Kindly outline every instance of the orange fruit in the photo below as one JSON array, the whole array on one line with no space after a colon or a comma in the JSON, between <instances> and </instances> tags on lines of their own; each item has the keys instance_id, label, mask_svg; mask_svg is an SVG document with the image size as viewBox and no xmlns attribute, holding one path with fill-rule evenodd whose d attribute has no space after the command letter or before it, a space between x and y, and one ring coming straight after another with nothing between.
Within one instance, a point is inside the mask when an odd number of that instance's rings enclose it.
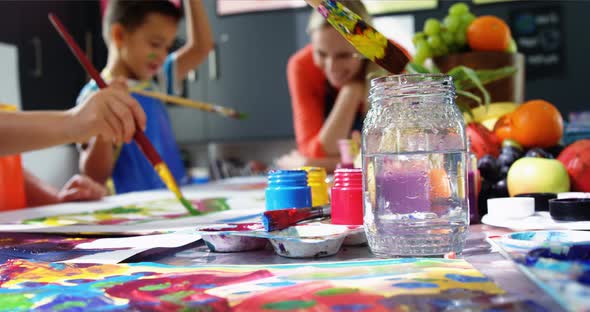
<instances>
[{"instance_id":1,"label":"orange fruit","mask_svg":"<svg viewBox=\"0 0 590 312\"><path fill-rule=\"evenodd\" d=\"M555 106L548 102L543 100L531 100L521 105L514 111L499 119L494 128L494 133L502 139L513 139L525 147L529 148L534 147L546 148L558 144L563 134L563 119L560 113Z\"/></svg>"},{"instance_id":2,"label":"orange fruit","mask_svg":"<svg viewBox=\"0 0 590 312\"><path fill-rule=\"evenodd\" d=\"M505 51L509 48L511 39L512 39L510 29L506 23L501 19L495 16L486 15L477 18L468 26L467 33L467 41L472 50L477 51Z\"/></svg>"},{"instance_id":3,"label":"orange fruit","mask_svg":"<svg viewBox=\"0 0 590 312\"><path fill-rule=\"evenodd\" d=\"M511 139L513 138L512 131L512 122L511 118L510 113L508 113L499 118L496 122L494 126L494 130L493 131L496 136L500 142L502 142L506 139Z\"/></svg>"}]
</instances>

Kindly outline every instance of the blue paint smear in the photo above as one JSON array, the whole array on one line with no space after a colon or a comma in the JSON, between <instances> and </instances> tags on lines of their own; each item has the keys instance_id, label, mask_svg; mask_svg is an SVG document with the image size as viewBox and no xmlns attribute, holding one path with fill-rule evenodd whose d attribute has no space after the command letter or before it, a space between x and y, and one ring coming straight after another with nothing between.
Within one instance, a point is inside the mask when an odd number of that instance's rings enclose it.
<instances>
[{"instance_id":1,"label":"blue paint smear","mask_svg":"<svg viewBox=\"0 0 590 312\"><path fill-rule=\"evenodd\" d=\"M62 263L51 263L49 264L53 269L61 271L62 270L66 268L66 265Z\"/></svg>"},{"instance_id":2,"label":"blue paint smear","mask_svg":"<svg viewBox=\"0 0 590 312\"><path fill-rule=\"evenodd\" d=\"M445 277L459 282L475 283L482 282L486 282L490 281L490 279L486 277L476 277L458 274L446 274Z\"/></svg>"},{"instance_id":3,"label":"blue paint smear","mask_svg":"<svg viewBox=\"0 0 590 312\"><path fill-rule=\"evenodd\" d=\"M251 293L251 291L241 291L239 292L235 292L231 294L238 295L239 295Z\"/></svg>"},{"instance_id":4,"label":"blue paint smear","mask_svg":"<svg viewBox=\"0 0 590 312\"><path fill-rule=\"evenodd\" d=\"M438 284L433 283L419 282L404 282L406 283L402 283L392 284L392 286L400 288L410 289L425 288L439 288Z\"/></svg>"},{"instance_id":5,"label":"blue paint smear","mask_svg":"<svg viewBox=\"0 0 590 312\"><path fill-rule=\"evenodd\" d=\"M332 311L352 312L357 311L362 311L370 309L374 306L366 304L342 304L340 305L333 305L332 307Z\"/></svg>"},{"instance_id":6,"label":"blue paint smear","mask_svg":"<svg viewBox=\"0 0 590 312\"><path fill-rule=\"evenodd\" d=\"M267 287L279 287L296 285L296 283L295 282L283 281L279 281L281 282L277 282L259 283L255 284L257 285Z\"/></svg>"},{"instance_id":7,"label":"blue paint smear","mask_svg":"<svg viewBox=\"0 0 590 312\"><path fill-rule=\"evenodd\" d=\"M526 240L530 241L531 240L535 237L537 233L535 232L521 232L517 233L512 233L514 234L510 235L510 238L520 240Z\"/></svg>"},{"instance_id":8,"label":"blue paint smear","mask_svg":"<svg viewBox=\"0 0 590 312\"><path fill-rule=\"evenodd\" d=\"M216 284L193 284L191 287L195 289L209 289L214 288L220 286Z\"/></svg>"}]
</instances>

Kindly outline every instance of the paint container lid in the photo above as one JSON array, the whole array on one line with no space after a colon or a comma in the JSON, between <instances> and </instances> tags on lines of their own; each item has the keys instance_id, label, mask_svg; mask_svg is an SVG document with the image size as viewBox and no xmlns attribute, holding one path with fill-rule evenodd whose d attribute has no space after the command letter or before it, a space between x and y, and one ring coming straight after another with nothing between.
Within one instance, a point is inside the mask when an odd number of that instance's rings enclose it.
<instances>
[{"instance_id":1,"label":"paint container lid","mask_svg":"<svg viewBox=\"0 0 590 312\"><path fill-rule=\"evenodd\" d=\"M557 199L578 198L590 198L590 192L563 192L557 194Z\"/></svg>"},{"instance_id":2,"label":"paint container lid","mask_svg":"<svg viewBox=\"0 0 590 312\"><path fill-rule=\"evenodd\" d=\"M332 224L351 225L359 225L363 224L363 211L362 180L362 169L358 168L356 169L336 169L334 176L334 184L331 190L331 220Z\"/></svg>"},{"instance_id":3,"label":"paint container lid","mask_svg":"<svg viewBox=\"0 0 590 312\"><path fill-rule=\"evenodd\" d=\"M555 220L562 221L590 221L590 198L565 198L563 199L555 199L549 200L549 209L551 217Z\"/></svg>"},{"instance_id":4,"label":"paint container lid","mask_svg":"<svg viewBox=\"0 0 590 312\"><path fill-rule=\"evenodd\" d=\"M300 169L307 171L308 182L308 186L311 188L312 204L314 207L326 205L329 203L328 186L326 182L326 178L327 174L325 169L321 167L311 167L307 166Z\"/></svg>"},{"instance_id":5,"label":"paint container lid","mask_svg":"<svg viewBox=\"0 0 590 312\"><path fill-rule=\"evenodd\" d=\"M502 219L522 219L530 216L534 214L535 210L535 199L530 197L506 197L502 198L494 198L488 199L487 203L488 207L488 215L495 218Z\"/></svg>"},{"instance_id":6,"label":"paint container lid","mask_svg":"<svg viewBox=\"0 0 590 312\"><path fill-rule=\"evenodd\" d=\"M535 211L549 211L549 207L548 200L557 198L557 194L553 193L528 193L524 194L519 194L514 197L530 197L534 198L535 202Z\"/></svg>"},{"instance_id":7,"label":"paint container lid","mask_svg":"<svg viewBox=\"0 0 590 312\"><path fill-rule=\"evenodd\" d=\"M271 210L291 208L299 208L310 207L312 206L311 195L311 189L308 185L307 178L307 172L303 170L277 170L269 172L268 177L268 186L265 193L266 201L266 209Z\"/></svg>"}]
</instances>

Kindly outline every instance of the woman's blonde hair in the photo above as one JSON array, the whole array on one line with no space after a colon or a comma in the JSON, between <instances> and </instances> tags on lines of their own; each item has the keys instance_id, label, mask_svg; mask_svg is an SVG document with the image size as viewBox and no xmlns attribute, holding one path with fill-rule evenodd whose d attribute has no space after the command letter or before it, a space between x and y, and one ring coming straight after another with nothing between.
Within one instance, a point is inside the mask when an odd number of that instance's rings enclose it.
<instances>
[{"instance_id":1,"label":"woman's blonde hair","mask_svg":"<svg viewBox=\"0 0 590 312\"><path fill-rule=\"evenodd\" d=\"M358 15L368 24L372 25L372 18L367 9L361 0L339 0L340 3L350 10ZM371 79L383 76L388 75L387 71L383 70L380 66L365 58L364 72L365 70L365 81L368 89ZM331 27L327 20L315 9L310 15L306 31L309 35L314 31L327 27Z\"/></svg>"}]
</instances>

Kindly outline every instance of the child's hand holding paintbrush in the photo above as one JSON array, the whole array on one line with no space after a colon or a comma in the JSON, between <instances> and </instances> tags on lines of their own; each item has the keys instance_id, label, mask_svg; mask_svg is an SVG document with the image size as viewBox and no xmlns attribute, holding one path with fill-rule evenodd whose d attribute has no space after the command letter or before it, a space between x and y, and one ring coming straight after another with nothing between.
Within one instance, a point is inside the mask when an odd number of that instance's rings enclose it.
<instances>
[{"instance_id":1,"label":"child's hand holding paintbrush","mask_svg":"<svg viewBox=\"0 0 590 312\"><path fill-rule=\"evenodd\" d=\"M173 192L177 198L192 216L200 214L182 194L174 177L167 166L142 130L139 130L134 132L134 139L138 147L146 157L168 189ZM107 84L90 61L82 51L60 20L54 14L49 14L49 18L51 22L56 29L70 48L72 52L100 89L107 89Z\"/></svg>"}]
</instances>

